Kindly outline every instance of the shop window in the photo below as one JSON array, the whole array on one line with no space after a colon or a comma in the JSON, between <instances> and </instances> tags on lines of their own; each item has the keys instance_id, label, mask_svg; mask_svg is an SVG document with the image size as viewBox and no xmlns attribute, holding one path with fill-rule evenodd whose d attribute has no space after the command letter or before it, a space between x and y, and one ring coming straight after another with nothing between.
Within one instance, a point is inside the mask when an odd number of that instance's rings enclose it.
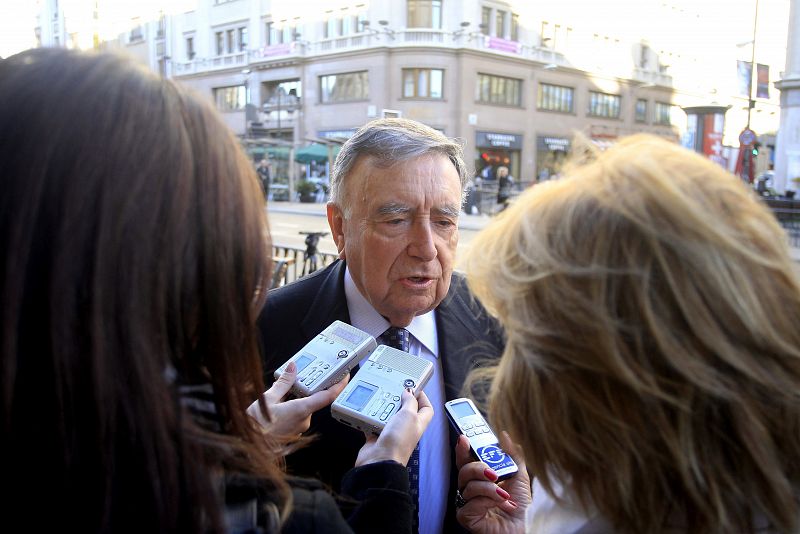
<instances>
[{"instance_id":1,"label":"shop window","mask_svg":"<svg viewBox=\"0 0 800 534\"><path fill-rule=\"evenodd\" d=\"M566 113L573 113L574 109L574 88L543 83L540 83L537 104L539 110L554 111Z\"/></svg>"},{"instance_id":2,"label":"shop window","mask_svg":"<svg viewBox=\"0 0 800 534\"><path fill-rule=\"evenodd\" d=\"M246 104L246 87L242 85L214 88L213 91L214 100L219 111L235 111L244 109Z\"/></svg>"},{"instance_id":3,"label":"shop window","mask_svg":"<svg viewBox=\"0 0 800 534\"><path fill-rule=\"evenodd\" d=\"M591 90L588 113L590 116L610 118L620 118L620 108L621 96L593 91Z\"/></svg>"},{"instance_id":4,"label":"shop window","mask_svg":"<svg viewBox=\"0 0 800 534\"><path fill-rule=\"evenodd\" d=\"M439 69L415 68L413 69L402 69L403 83L403 98L418 98L439 99L443 99L443 70Z\"/></svg>"},{"instance_id":5,"label":"shop window","mask_svg":"<svg viewBox=\"0 0 800 534\"><path fill-rule=\"evenodd\" d=\"M323 76L320 77L320 101L323 103L333 103L364 100L369 99L369 79L367 70L362 72L347 73Z\"/></svg>"},{"instance_id":6,"label":"shop window","mask_svg":"<svg viewBox=\"0 0 800 534\"><path fill-rule=\"evenodd\" d=\"M476 101L480 103L520 107L521 103L521 92L522 80L485 74L478 74L476 90Z\"/></svg>"},{"instance_id":7,"label":"shop window","mask_svg":"<svg viewBox=\"0 0 800 534\"><path fill-rule=\"evenodd\" d=\"M442 25L442 0L407 0L407 26L411 28L420 28L441 29Z\"/></svg>"}]
</instances>

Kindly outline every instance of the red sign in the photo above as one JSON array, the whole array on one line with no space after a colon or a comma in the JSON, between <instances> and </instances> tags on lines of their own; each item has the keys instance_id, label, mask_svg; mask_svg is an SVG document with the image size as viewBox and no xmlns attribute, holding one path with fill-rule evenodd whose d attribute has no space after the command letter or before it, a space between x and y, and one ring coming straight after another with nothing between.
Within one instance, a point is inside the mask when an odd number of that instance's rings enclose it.
<instances>
[{"instance_id":1,"label":"red sign","mask_svg":"<svg viewBox=\"0 0 800 534\"><path fill-rule=\"evenodd\" d=\"M751 145L756 141L756 135L754 131L746 127L739 135L739 141L742 146Z\"/></svg>"}]
</instances>

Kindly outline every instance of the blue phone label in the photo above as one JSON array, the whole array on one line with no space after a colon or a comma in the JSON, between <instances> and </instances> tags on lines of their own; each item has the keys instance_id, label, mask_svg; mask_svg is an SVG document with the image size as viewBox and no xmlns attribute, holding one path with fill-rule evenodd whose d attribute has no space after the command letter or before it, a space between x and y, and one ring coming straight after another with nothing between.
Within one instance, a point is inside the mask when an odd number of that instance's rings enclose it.
<instances>
[{"instance_id":1,"label":"blue phone label","mask_svg":"<svg viewBox=\"0 0 800 534\"><path fill-rule=\"evenodd\" d=\"M494 470L498 470L517 465L513 461L496 443L492 445L485 446L477 449L477 455L480 460L486 463Z\"/></svg>"}]
</instances>

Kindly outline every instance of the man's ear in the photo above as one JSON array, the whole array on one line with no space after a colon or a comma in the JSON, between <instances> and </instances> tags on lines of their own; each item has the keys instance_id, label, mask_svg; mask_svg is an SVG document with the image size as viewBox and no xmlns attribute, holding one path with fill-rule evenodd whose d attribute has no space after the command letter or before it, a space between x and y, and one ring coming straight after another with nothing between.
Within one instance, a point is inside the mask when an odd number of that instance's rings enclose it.
<instances>
[{"instance_id":1,"label":"man's ear","mask_svg":"<svg viewBox=\"0 0 800 534\"><path fill-rule=\"evenodd\" d=\"M343 260L345 259L345 239L343 225L344 227L344 217L341 208L330 202L327 205L327 216L329 225L332 235L332 237L337 247L339 258Z\"/></svg>"}]
</instances>

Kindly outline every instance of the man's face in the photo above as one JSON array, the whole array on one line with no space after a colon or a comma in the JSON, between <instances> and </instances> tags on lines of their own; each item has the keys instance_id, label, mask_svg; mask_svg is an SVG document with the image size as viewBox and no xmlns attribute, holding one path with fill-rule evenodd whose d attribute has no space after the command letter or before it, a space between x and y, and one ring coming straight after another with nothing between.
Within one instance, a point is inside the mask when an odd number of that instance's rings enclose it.
<instances>
[{"instance_id":1,"label":"man's face","mask_svg":"<svg viewBox=\"0 0 800 534\"><path fill-rule=\"evenodd\" d=\"M371 163L371 158L359 158L347 178L342 205L350 207L350 218L344 219L344 212L332 204L328 205L328 219L341 258L345 259L357 288L376 310L395 326L407 326L414 317L434 309L446 295L449 288L458 238L458 218L461 201L461 183L456 169L445 155L432 154L396 164L389 168L376 168Z\"/></svg>"}]
</instances>

